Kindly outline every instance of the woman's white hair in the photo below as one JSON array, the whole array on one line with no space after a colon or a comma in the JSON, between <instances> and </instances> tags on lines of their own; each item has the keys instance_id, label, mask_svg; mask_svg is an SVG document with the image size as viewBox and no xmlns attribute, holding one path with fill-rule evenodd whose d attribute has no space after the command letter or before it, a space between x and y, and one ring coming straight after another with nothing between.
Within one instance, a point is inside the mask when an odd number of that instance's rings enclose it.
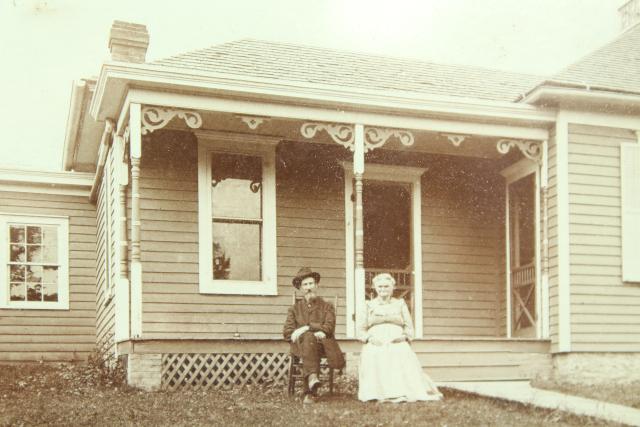
<instances>
[{"instance_id":1,"label":"woman's white hair","mask_svg":"<svg viewBox=\"0 0 640 427\"><path fill-rule=\"evenodd\" d=\"M380 273L373 277L372 282L372 284L375 286L379 283L383 282L387 282L391 284L391 286L395 286L396 282L392 275L389 273Z\"/></svg>"}]
</instances>

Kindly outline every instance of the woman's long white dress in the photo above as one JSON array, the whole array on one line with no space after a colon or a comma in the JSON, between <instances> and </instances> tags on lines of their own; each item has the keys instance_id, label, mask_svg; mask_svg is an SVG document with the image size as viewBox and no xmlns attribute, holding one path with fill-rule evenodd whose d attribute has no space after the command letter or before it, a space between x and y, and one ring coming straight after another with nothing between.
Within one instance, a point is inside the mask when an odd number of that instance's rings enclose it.
<instances>
[{"instance_id":1,"label":"woman's long white dress","mask_svg":"<svg viewBox=\"0 0 640 427\"><path fill-rule=\"evenodd\" d=\"M413 327L409 311L404 300L393 298L385 302L377 298L367 302L366 318L359 326L360 338L368 343L363 345L360 357L358 398L362 401L374 400L399 402L403 401L412 402L417 401L438 400L443 397L433 382L423 371L420 362L407 341L392 343L394 339L404 336L409 339L413 338Z\"/></svg>"}]
</instances>

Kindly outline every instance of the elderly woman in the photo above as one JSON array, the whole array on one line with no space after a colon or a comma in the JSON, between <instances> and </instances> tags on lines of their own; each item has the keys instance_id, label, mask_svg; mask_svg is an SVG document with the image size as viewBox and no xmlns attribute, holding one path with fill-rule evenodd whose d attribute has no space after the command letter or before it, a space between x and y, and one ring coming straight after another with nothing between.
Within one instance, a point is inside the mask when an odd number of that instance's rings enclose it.
<instances>
[{"instance_id":1,"label":"elderly woman","mask_svg":"<svg viewBox=\"0 0 640 427\"><path fill-rule=\"evenodd\" d=\"M395 281L389 273L383 273L372 278L377 297L367 302L366 317L359 324L359 338L364 343L360 358L358 398L362 401L374 400L392 402L408 402L434 400L440 400L442 396L430 378L424 373L417 357L408 344L413 337L413 326L408 308L404 300L392 297Z\"/></svg>"}]
</instances>

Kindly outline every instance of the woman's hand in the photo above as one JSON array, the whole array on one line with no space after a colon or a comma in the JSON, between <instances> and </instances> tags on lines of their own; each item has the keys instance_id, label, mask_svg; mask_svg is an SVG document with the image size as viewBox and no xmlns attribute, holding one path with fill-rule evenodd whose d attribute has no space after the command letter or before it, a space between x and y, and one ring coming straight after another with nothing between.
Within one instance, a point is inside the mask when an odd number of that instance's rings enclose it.
<instances>
[{"instance_id":1,"label":"woman's hand","mask_svg":"<svg viewBox=\"0 0 640 427\"><path fill-rule=\"evenodd\" d=\"M370 337L367 342L373 345L377 346L381 346L385 343L384 342L374 337Z\"/></svg>"}]
</instances>

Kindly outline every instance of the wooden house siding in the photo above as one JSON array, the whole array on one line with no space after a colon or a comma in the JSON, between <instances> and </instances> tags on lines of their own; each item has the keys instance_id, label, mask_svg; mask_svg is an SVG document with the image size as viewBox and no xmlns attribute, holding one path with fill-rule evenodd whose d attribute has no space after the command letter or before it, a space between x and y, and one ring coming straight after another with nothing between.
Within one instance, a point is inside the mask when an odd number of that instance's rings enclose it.
<instances>
[{"instance_id":1,"label":"wooden house siding","mask_svg":"<svg viewBox=\"0 0 640 427\"><path fill-rule=\"evenodd\" d=\"M640 287L622 283L621 222L620 143L635 141L635 135L629 130L573 124L569 126L569 202L570 224L571 318L572 351L640 351L640 312L636 309L640 304Z\"/></svg>"},{"instance_id":2,"label":"wooden house siding","mask_svg":"<svg viewBox=\"0 0 640 427\"><path fill-rule=\"evenodd\" d=\"M322 181L322 185L312 184L313 179L302 172L285 172L281 165L277 172L277 210L278 296L216 295L199 294L198 282L197 154L195 141L167 141L160 144L146 144L143 149L140 186L141 222L141 253L143 273L143 337L148 338L279 338L282 333L282 328L293 290L290 280L301 266L305 265L318 270L322 275L320 294L330 297L339 296L337 336L345 335L345 295L344 214L343 183L332 171L316 177Z\"/></svg>"},{"instance_id":3,"label":"wooden house siding","mask_svg":"<svg viewBox=\"0 0 640 427\"><path fill-rule=\"evenodd\" d=\"M493 171L483 170L473 166L474 161L468 158L465 165L449 166L441 170L435 162L422 181L423 311L424 336L502 336L504 329L500 330L504 313L500 308L504 292L504 221L504 181Z\"/></svg>"},{"instance_id":4,"label":"wooden house siding","mask_svg":"<svg viewBox=\"0 0 640 427\"><path fill-rule=\"evenodd\" d=\"M40 361L81 360L86 358L95 347L96 249L96 216L95 207L89 203L86 197L55 194L16 192L0 192L0 211L13 214L65 216L69 217L69 310L17 309L0 309L0 361L6 362L23 361Z\"/></svg>"},{"instance_id":5,"label":"wooden house siding","mask_svg":"<svg viewBox=\"0 0 640 427\"><path fill-rule=\"evenodd\" d=\"M115 354L115 318L114 289L119 267L117 251L119 223L118 218L119 200L119 187L116 170L116 161L113 149L111 149L106 159L104 171L96 203L97 215L97 228L96 301L96 341L99 349L107 354Z\"/></svg>"},{"instance_id":6,"label":"wooden house siding","mask_svg":"<svg viewBox=\"0 0 640 427\"><path fill-rule=\"evenodd\" d=\"M346 335L344 187L343 174L338 162L347 155L337 147L306 144L303 149L292 143L284 143L278 148L276 181L278 296L222 295L200 294L198 284L198 241L197 142L185 134L174 139L161 137L143 144L140 187L141 225L141 252L143 275L143 338L148 339L266 339L279 339L293 290L289 282L301 265L317 269L322 275L320 294L329 298L338 297L337 337ZM424 336L504 336L504 292L504 182L491 162L478 162L468 158L437 166L439 156L418 155L420 164L429 164L429 170L422 181L423 317ZM299 158L313 158L312 162L299 163ZM289 150L305 150L304 156Z\"/></svg>"}]
</instances>

